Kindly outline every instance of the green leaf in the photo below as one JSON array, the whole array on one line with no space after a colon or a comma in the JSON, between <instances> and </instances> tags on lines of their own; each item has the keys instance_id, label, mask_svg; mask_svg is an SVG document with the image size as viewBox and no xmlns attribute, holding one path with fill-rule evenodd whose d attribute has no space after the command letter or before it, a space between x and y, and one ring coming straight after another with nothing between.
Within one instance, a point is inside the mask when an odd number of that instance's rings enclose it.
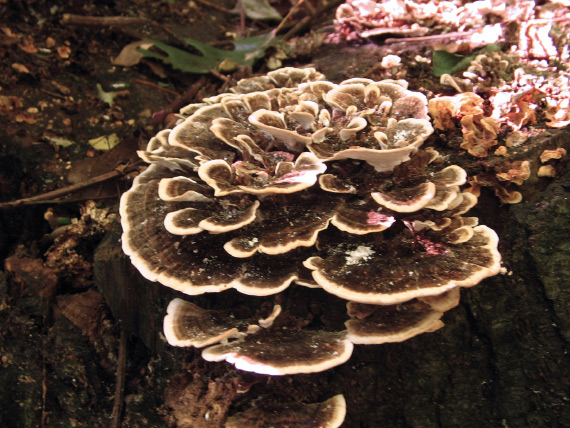
<instances>
[{"instance_id":1,"label":"green leaf","mask_svg":"<svg viewBox=\"0 0 570 428\"><path fill-rule=\"evenodd\" d=\"M162 51L163 53L156 52L144 49L138 49L144 57L158 59L170 64L176 69L186 72L202 74L207 73L212 69L217 69L224 60L229 59L240 65L247 66L252 65L256 59L263 57L267 48L277 43L277 39L270 33L240 40L233 42L235 50L222 50L192 39L186 38L184 40L188 46L192 46L202 54L200 56L155 40L146 40Z\"/></svg>"},{"instance_id":2,"label":"green leaf","mask_svg":"<svg viewBox=\"0 0 570 428\"><path fill-rule=\"evenodd\" d=\"M489 44L476 52L472 55L466 56L454 54L444 50L438 50L433 52L432 57L433 74L438 77L444 74L453 74L460 71L466 70L474 59L479 55L485 53L489 53L502 50L498 44Z\"/></svg>"},{"instance_id":3,"label":"green leaf","mask_svg":"<svg viewBox=\"0 0 570 428\"><path fill-rule=\"evenodd\" d=\"M466 58L461 55L457 55L444 50L435 50L432 55L432 61L433 71L434 75L439 77L444 74L451 74L453 69L458 64Z\"/></svg>"}]
</instances>

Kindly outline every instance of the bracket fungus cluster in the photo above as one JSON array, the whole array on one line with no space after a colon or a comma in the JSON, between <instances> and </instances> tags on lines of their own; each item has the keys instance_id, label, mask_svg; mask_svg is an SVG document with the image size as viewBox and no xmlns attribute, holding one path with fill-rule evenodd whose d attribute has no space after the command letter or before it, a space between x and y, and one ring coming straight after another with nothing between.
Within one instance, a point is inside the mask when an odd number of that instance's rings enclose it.
<instances>
[{"instance_id":1,"label":"bracket fungus cluster","mask_svg":"<svg viewBox=\"0 0 570 428\"><path fill-rule=\"evenodd\" d=\"M471 2L464 2L457 0L434 0L430 1L398 0L377 1L373 0L347 0L337 8L335 23L337 27L335 33L339 34L343 39L350 40L391 34L406 37L424 36L430 33L461 31L466 32L470 37L464 44L468 43L470 50L482 45L496 42L502 34L501 25L486 25L489 15L500 15L506 20L513 19L506 10L504 3L500 3L496 0L490 0Z\"/></svg>"},{"instance_id":2,"label":"bracket fungus cluster","mask_svg":"<svg viewBox=\"0 0 570 428\"><path fill-rule=\"evenodd\" d=\"M477 197L460 189L466 181L466 172L457 165L447 165L435 150L419 148L432 132L425 95L408 90L404 82L351 79L334 85L313 69L285 68L239 82L233 93L222 94L183 108L181 122L172 130L161 131L139 155L150 164L121 198L122 247L143 276L189 295L218 292L232 288L251 296L270 296L284 291L293 283L346 303L346 327L333 331L317 321L297 325L287 322L290 305L262 306L258 313L242 315L232 310L205 309L178 298L170 303L164 322L165 336L171 345L202 347L205 360L230 362L242 370L271 375L319 372L349 360L354 344L376 344L401 341L440 327L443 313L458 303L460 287L470 287L499 272L500 262L496 233L465 213L477 203Z\"/></svg>"}]
</instances>

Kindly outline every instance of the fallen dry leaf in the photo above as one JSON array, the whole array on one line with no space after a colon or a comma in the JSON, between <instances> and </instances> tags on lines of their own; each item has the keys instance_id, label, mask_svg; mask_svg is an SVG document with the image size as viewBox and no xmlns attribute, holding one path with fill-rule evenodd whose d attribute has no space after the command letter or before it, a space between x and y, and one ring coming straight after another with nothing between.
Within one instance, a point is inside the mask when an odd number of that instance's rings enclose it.
<instances>
[{"instance_id":1,"label":"fallen dry leaf","mask_svg":"<svg viewBox=\"0 0 570 428\"><path fill-rule=\"evenodd\" d=\"M54 80L50 82L60 93L64 95L68 95L71 93L71 89L68 87Z\"/></svg>"},{"instance_id":2,"label":"fallen dry leaf","mask_svg":"<svg viewBox=\"0 0 570 428\"><path fill-rule=\"evenodd\" d=\"M29 74L30 72L28 68L24 65L19 63L13 63L12 66L12 68L21 73L25 73Z\"/></svg>"},{"instance_id":3,"label":"fallen dry leaf","mask_svg":"<svg viewBox=\"0 0 570 428\"><path fill-rule=\"evenodd\" d=\"M88 289L87 291L77 294L57 296L57 305L62 314L91 339L93 339L94 332L99 328L99 324L103 316L104 300L100 293L93 289Z\"/></svg>"},{"instance_id":4,"label":"fallen dry leaf","mask_svg":"<svg viewBox=\"0 0 570 428\"><path fill-rule=\"evenodd\" d=\"M29 114L25 113L19 113L15 116L14 120L18 123L20 123L24 122L28 124L33 124L37 122L37 121L34 117Z\"/></svg>"},{"instance_id":5,"label":"fallen dry leaf","mask_svg":"<svg viewBox=\"0 0 570 428\"><path fill-rule=\"evenodd\" d=\"M105 151L109 150L116 146L120 141L119 137L114 132L113 134L99 137L89 140L89 144L96 150Z\"/></svg>"},{"instance_id":6,"label":"fallen dry leaf","mask_svg":"<svg viewBox=\"0 0 570 428\"><path fill-rule=\"evenodd\" d=\"M140 48L144 49L148 49L153 46L153 44L145 41L140 41L132 42L124 47L116 58L112 59L112 64L118 66L129 67L135 65L139 63L143 56L138 49Z\"/></svg>"},{"instance_id":7,"label":"fallen dry leaf","mask_svg":"<svg viewBox=\"0 0 570 428\"><path fill-rule=\"evenodd\" d=\"M60 58L63 59L67 59L69 58L71 53L71 49L67 46L61 46L56 49Z\"/></svg>"},{"instance_id":8,"label":"fallen dry leaf","mask_svg":"<svg viewBox=\"0 0 570 428\"><path fill-rule=\"evenodd\" d=\"M34 54L38 52L38 50L35 45L32 37L31 36L27 36L18 47L23 51L27 53Z\"/></svg>"},{"instance_id":9,"label":"fallen dry leaf","mask_svg":"<svg viewBox=\"0 0 570 428\"><path fill-rule=\"evenodd\" d=\"M14 38L18 36L10 29L10 28L5 25L1 25L0 27L0 31L10 38Z\"/></svg>"}]
</instances>

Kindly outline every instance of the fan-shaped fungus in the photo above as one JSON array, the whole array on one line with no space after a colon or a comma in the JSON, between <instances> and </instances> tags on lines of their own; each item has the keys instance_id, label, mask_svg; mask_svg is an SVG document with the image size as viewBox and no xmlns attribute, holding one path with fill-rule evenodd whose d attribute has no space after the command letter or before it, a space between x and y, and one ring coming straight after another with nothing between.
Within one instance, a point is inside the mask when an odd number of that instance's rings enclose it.
<instances>
[{"instance_id":1,"label":"fan-shaped fungus","mask_svg":"<svg viewBox=\"0 0 570 428\"><path fill-rule=\"evenodd\" d=\"M167 339L172 345L206 347L202 355L209 361L227 360L240 369L275 375L321 371L347 361L355 343L369 344L399 341L440 327L442 313L458 302L458 287L470 287L499 272L500 260L495 233L472 217L461 216L476 203L476 197L459 189L466 181L465 171L457 165L446 165L436 151L418 149L432 132L425 96L396 83L354 79L336 84L324 81L324 76L312 69L284 68L262 77L240 81L234 93L218 95L181 110L185 118L172 130L161 131L139 155L150 164L121 198L123 248L143 276L190 295L234 289L251 296L267 296L282 292L294 282L349 300L346 330L338 331L284 326L279 305L269 315L239 317L229 311L207 310L176 298L170 305L164 324ZM438 124L451 120L441 116Z\"/></svg>"}]
</instances>

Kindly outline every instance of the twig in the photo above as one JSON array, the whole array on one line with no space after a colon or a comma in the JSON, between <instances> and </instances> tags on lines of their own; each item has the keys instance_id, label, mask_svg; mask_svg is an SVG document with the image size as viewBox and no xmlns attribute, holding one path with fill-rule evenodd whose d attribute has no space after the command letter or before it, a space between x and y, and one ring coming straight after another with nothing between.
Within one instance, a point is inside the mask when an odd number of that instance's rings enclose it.
<instances>
[{"instance_id":1,"label":"twig","mask_svg":"<svg viewBox=\"0 0 570 428\"><path fill-rule=\"evenodd\" d=\"M135 170L139 166L144 163L141 161L136 161L125 167L122 171L114 170L109 172L92 178L88 180L52 191L31 197L7 202L0 203L0 209L28 205L42 204L49 202L53 203L53 200L66 195L90 186L96 184L124 175Z\"/></svg>"},{"instance_id":2,"label":"twig","mask_svg":"<svg viewBox=\"0 0 570 428\"><path fill-rule=\"evenodd\" d=\"M82 25L105 26L121 26L137 24L158 24L151 19L140 17L106 16L98 17L100 16L84 16L65 13L62 18L61 23L71 25Z\"/></svg>"},{"instance_id":3,"label":"twig","mask_svg":"<svg viewBox=\"0 0 570 428\"><path fill-rule=\"evenodd\" d=\"M180 94L179 93L166 88L160 86L152 82L147 81L140 79L135 79L135 82L146 85L150 86L158 90L160 90L176 96L180 96Z\"/></svg>"},{"instance_id":4,"label":"twig","mask_svg":"<svg viewBox=\"0 0 570 428\"><path fill-rule=\"evenodd\" d=\"M397 38L388 38L384 40L384 44L389 44L401 42L419 42L435 40L441 40L467 37L471 35L480 31L480 29L476 29L465 32L453 32L442 34L426 36L411 37Z\"/></svg>"},{"instance_id":5,"label":"twig","mask_svg":"<svg viewBox=\"0 0 570 428\"><path fill-rule=\"evenodd\" d=\"M538 19L533 19L526 22L530 25L535 25L548 24L554 22L559 22L570 21L570 17L567 13L567 15L554 18Z\"/></svg>"},{"instance_id":6,"label":"twig","mask_svg":"<svg viewBox=\"0 0 570 428\"><path fill-rule=\"evenodd\" d=\"M370 76L377 71L382 68L382 67L381 63L376 63L369 69L364 73L361 76L366 78Z\"/></svg>"},{"instance_id":7,"label":"twig","mask_svg":"<svg viewBox=\"0 0 570 428\"><path fill-rule=\"evenodd\" d=\"M94 16L86 16L70 14L67 13L62 16L61 24L74 25L109 26L115 27L135 38L143 39L144 36L128 29L127 27L131 25L144 24L149 24L159 28L179 42L184 43L183 39L166 27L155 21L148 18L140 17L107 16L100 17Z\"/></svg>"},{"instance_id":8,"label":"twig","mask_svg":"<svg viewBox=\"0 0 570 428\"><path fill-rule=\"evenodd\" d=\"M67 97L63 95L58 94L44 89L40 89L40 91L46 94L56 98L63 99L63 100L67 99Z\"/></svg>"},{"instance_id":9,"label":"twig","mask_svg":"<svg viewBox=\"0 0 570 428\"><path fill-rule=\"evenodd\" d=\"M336 7L344 1L342 0L336 0L321 7L315 11L314 15L310 17L306 16L302 18L300 22L294 22L284 23L281 29L288 29L294 27L295 29L293 32L294 34L299 32L308 26L313 19L317 19L323 17L331 9ZM288 32L289 38L292 36Z\"/></svg>"},{"instance_id":10,"label":"twig","mask_svg":"<svg viewBox=\"0 0 570 428\"><path fill-rule=\"evenodd\" d=\"M221 92L226 92L228 87L233 86L237 83L229 77L222 74L216 71L216 70L211 69L209 70L210 74L211 74L224 82L221 88Z\"/></svg>"},{"instance_id":11,"label":"twig","mask_svg":"<svg viewBox=\"0 0 570 428\"><path fill-rule=\"evenodd\" d=\"M233 12L232 11L228 9L218 5L212 3L206 0L194 0L198 3L203 5L217 10L226 13L230 14Z\"/></svg>"},{"instance_id":12,"label":"twig","mask_svg":"<svg viewBox=\"0 0 570 428\"><path fill-rule=\"evenodd\" d=\"M276 28L270 31L270 37L259 47L262 48L270 45L277 35L284 27L288 20L295 11L303 4L305 0L299 0L289 11ZM245 57L248 59L248 56ZM253 54L248 54L251 55Z\"/></svg>"},{"instance_id":13,"label":"twig","mask_svg":"<svg viewBox=\"0 0 570 428\"><path fill-rule=\"evenodd\" d=\"M121 422L121 415L123 406L125 385L127 353L127 340L126 329L121 325L119 350L116 375L116 384L113 409L112 411L110 428L120 428Z\"/></svg>"},{"instance_id":14,"label":"twig","mask_svg":"<svg viewBox=\"0 0 570 428\"><path fill-rule=\"evenodd\" d=\"M231 79L228 77L224 75L213 69L210 69L209 72L211 74L217 78L223 81L228 84L230 84Z\"/></svg>"},{"instance_id":15,"label":"twig","mask_svg":"<svg viewBox=\"0 0 570 428\"><path fill-rule=\"evenodd\" d=\"M245 27L246 14L245 9L243 5L243 1L241 0L237 0L237 5L239 9L240 19L240 33L242 38L246 38L246 25Z\"/></svg>"},{"instance_id":16,"label":"twig","mask_svg":"<svg viewBox=\"0 0 570 428\"><path fill-rule=\"evenodd\" d=\"M41 424L41 428L43 428L46 426L47 418L51 412L46 412L47 392L47 370L45 358L43 360L42 375L43 379L42 380L42 405Z\"/></svg>"},{"instance_id":17,"label":"twig","mask_svg":"<svg viewBox=\"0 0 570 428\"><path fill-rule=\"evenodd\" d=\"M296 34L300 32L306 25L308 25L311 20L311 16L306 16L300 21L296 24L283 36L282 40L285 41L289 40L292 37Z\"/></svg>"},{"instance_id":18,"label":"twig","mask_svg":"<svg viewBox=\"0 0 570 428\"><path fill-rule=\"evenodd\" d=\"M274 34L278 34L288 20L295 11L303 4L305 0L299 0L289 11L287 14L279 24L273 31Z\"/></svg>"},{"instance_id":19,"label":"twig","mask_svg":"<svg viewBox=\"0 0 570 428\"><path fill-rule=\"evenodd\" d=\"M305 6L306 8L309 12L312 17L314 17L316 14L316 10L314 6L312 5L311 1L307 0L305 3Z\"/></svg>"},{"instance_id":20,"label":"twig","mask_svg":"<svg viewBox=\"0 0 570 428\"><path fill-rule=\"evenodd\" d=\"M193 84L190 87L182 96L174 101L168 106L164 109L154 113L152 116L156 124L163 124L165 117L169 114L174 112L178 112L180 108L190 103L194 98L199 90L206 86L207 81L207 77L203 75Z\"/></svg>"},{"instance_id":21,"label":"twig","mask_svg":"<svg viewBox=\"0 0 570 428\"><path fill-rule=\"evenodd\" d=\"M181 107L187 104L194 99L198 91L202 88L206 86L207 80L206 76L201 76L182 96L180 100L181 104L178 106L177 111Z\"/></svg>"}]
</instances>

